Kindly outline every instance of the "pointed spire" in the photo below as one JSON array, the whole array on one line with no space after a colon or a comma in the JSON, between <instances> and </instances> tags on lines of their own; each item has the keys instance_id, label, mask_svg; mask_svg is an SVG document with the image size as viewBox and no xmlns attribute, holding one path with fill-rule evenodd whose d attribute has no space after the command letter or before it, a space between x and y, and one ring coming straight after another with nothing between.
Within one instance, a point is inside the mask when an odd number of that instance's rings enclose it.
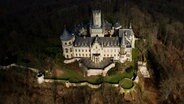
<instances>
[{"instance_id":1,"label":"pointed spire","mask_svg":"<svg viewBox=\"0 0 184 104\"><path fill-rule=\"evenodd\" d=\"M91 44L92 44L91 41L89 45L90 45L89 47L91 48Z\"/></svg>"},{"instance_id":2,"label":"pointed spire","mask_svg":"<svg viewBox=\"0 0 184 104\"><path fill-rule=\"evenodd\" d=\"M67 27L65 27L63 32L60 37L60 39L66 41L70 40L73 36L73 35L68 32L66 28Z\"/></svg>"},{"instance_id":3,"label":"pointed spire","mask_svg":"<svg viewBox=\"0 0 184 104\"><path fill-rule=\"evenodd\" d=\"M123 44L125 47L125 33L123 36Z\"/></svg>"},{"instance_id":4,"label":"pointed spire","mask_svg":"<svg viewBox=\"0 0 184 104\"><path fill-rule=\"evenodd\" d=\"M95 38L94 36L94 42L93 40L92 45L96 43L98 43L98 36L97 34Z\"/></svg>"},{"instance_id":5,"label":"pointed spire","mask_svg":"<svg viewBox=\"0 0 184 104\"><path fill-rule=\"evenodd\" d=\"M69 36L69 32L65 29L67 28L65 28L62 35L65 36Z\"/></svg>"},{"instance_id":6,"label":"pointed spire","mask_svg":"<svg viewBox=\"0 0 184 104\"><path fill-rule=\"evenodd\" d=\"M98 39L97 41L98 36L96 35L94 42L94 43L98 43Z\"/></svg>"},{"instance_id":7,"label":"pointed spire","mask_svg":"<svg viewBox=\"0 0 184 104\"><path fill-rule=\"evenodd\" d=\"M103 49L103 43L104 45L103 40L101 44L101 45Z\"/></svg>"},{"instance_id":8,"label":"pointed spire","mask_svg":"<svg viewBox=\"0 0 184 104\"><path fill-rule=\"evenodd\" d=\"M121 42L121 46L123 46L124 48L125 44L125 31L122 35Z\"/></svg>"}]
</instances>

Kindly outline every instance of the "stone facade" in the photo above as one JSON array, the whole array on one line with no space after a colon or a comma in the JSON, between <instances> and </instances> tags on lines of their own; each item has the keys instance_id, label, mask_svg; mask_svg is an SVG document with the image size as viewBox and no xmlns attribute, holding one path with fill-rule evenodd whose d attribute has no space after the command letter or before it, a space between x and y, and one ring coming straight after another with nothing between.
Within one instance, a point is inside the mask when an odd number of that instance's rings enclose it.
<instances>
[{"instance_id":1,"label":"stone facade","mask_svg":"<svg viewBox=\"0 0 184 104\"><path fill-rule=\"evenodd\" d=\"M123 63L128 60L128 61L132 61L132 50L135 46L135 40L134 33L131 26L130 27L130 28L123 29L121 28L122 26L116 23L113 27L110 23L106 22L108 21L102 22L101 15L101 11L97 10L96 10L94 11L93 12L93 24L89 26L89 36L80 36L77 34L71 34L65 29L63 33L60 37L62 45L63 55L67 60L69 60L75 58L79 59L82 58L88 58L92 60L92 62L99 64L97 63L99 63L106 58L111 58L112 60L119 61ZM114 31L117 31L117 34L114 33ZM87 71L90 72L95 72L93 71Z\"/></svg>"},{"instance_id":2,"label":"stone facade","mask_svg":"<svg viewBox=\"0 0 184 104\"><path fill-rule=\"evenodd\" d=\"M147 63L146 62L138 61L138 70L142 75L144 78L150 78L150 74L147 68Z\"/></svg>"}]
</instances>

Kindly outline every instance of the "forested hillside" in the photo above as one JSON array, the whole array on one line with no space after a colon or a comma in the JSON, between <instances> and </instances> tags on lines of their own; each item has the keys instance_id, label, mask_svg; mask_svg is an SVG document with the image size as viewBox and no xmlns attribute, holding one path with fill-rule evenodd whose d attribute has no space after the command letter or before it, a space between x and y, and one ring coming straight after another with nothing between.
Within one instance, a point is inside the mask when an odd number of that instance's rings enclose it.
<instances>
[{"instance_id":1,"label":"forested hillside","mask_svg":"<svg viewBox=\"0 0 184 104\"><path fill-rule=\"evenodd\" d=\"M158 95L159 95L157 103L175 103L175 104L184 102L184 82L183 80L184 76L184 16L183 12L184 10L184 0L4 0L0 0L0 65L6 65L12 63L16 63L39 68L43 70L49 65L54 63L58 54L61 54L61 47L59 37L65 26L71 32L73 27L83 22L84 23L89 22L91 18L91 11L94 9L101 9L104 18L112 23L120 22L125 27L127 27L131 21L136 37L147 40L144 46L139 48L145 51L146 60L149 60L149 67L154 76L154 83L157 89Z\"/></svg>"}]
</instances>

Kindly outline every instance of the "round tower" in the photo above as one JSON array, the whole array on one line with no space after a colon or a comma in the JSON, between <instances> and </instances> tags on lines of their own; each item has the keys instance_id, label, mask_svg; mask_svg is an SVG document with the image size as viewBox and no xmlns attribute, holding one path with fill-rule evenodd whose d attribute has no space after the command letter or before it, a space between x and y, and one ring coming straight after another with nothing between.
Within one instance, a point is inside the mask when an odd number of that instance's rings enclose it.
<instances>
[{"instance_id":1,"label":"round tower","mask_svg":"<svg viewBox=\"0 0 184 104\"><path fill-rule=\"evenodd\" d=\"M60 39L62 44L63 56L67 59L73 58L73 43L75 39L74 35L69 33L65 28L62 35L61 33Z\"/></svg>"},{"instance_id":2,"label":"round tower","mask_svg":"<svg viewBox=\"0 0 184 104\"><path fill-rule=\"evenodd\" d=\"M40 84L44 82L44 74L40 72L37 74L37 78L38 84Z\"/></svg>"}]
</instances>

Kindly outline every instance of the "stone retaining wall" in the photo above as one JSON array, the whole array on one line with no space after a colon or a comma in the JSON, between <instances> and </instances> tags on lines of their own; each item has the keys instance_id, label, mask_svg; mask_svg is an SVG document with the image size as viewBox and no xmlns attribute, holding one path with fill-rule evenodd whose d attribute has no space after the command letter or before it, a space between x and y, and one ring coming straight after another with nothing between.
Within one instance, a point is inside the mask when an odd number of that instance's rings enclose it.
<instances>
[{"instance_id":1,"label":"stone retaining wall","mask_svg":"<svg viewBox=\"0 0 184 104\"><path fill-rule=\"evenodd\" d=\"M110 64L106 67L103 69L88 69L87 72L87 76L96 75L101 75L106 76L107 72L112 68L115 67L115 63L112 63Z\"/></svg>"},{"instance_id":2,"label":"stone retaining wall","mask_svg":"<svg viewBox=\"0 0 184 104\"><path fill-rule=\"evenodd\" d=\"M94 89L102 87L101 86L101 84L99 84L95 85L87 82L76 83L72 83L66 80L61 80L49 79L45 79L44 82L49 83L58 82L62 82L67 88L72 87L78 87L83 86L87 86Z\"/></svg>"},{"instance_id":3,"label":"stone retaining wall","mask_svg":"<svg viewBox=\"0 0 184 104\"><path fill-rule=\"evenodd\" d=\"M70 87L75 86L79 87L80 86L87 86L94 89L102 87L101 86L101 84L95 85L91 84L87 82L76 83L72 83L67 81L65 82L65 86L69 88Z\"/></svg>"},{"instance_id":4,"label":"stone retaining wall","mask_svg":"<svg viewBox=\"0 0 184 104\"><path fill-rule=\"evenodd\" d=\"M71 58L73 59L64 60L64 63L67 64L80 60L80 58Z\"/></svg>"},{"instance_id":5,"label":"stone retaining wall","mask_svg":"<svg viewBox=\"0 0 184 104\"><path fill-rule=\"evenodd\" d=\"M12 67L16 67L26 69L28 69L36 73L40 72L39 71L39 69L29 67L21 66L23 65L19 65L12 63L14 64L12 64L5 66L0 66L1 71L2 70L6 70Z\"/></svg>"},{"instance_id":6,"label":"stone retaining wall","mask_svg":"<svg viewBox=\"0 0 184 104\"><path fill-rule=\"evenodd\" d=\"M135 91L135 87L136 85L135 82L133 87L129 89L125 89L121 87L120 88L120 92L121 94L126 93L128 93L132 91Z\"/></svg>"},{"instance_id":7,"label":"stone retaining wall","mask_svg":"<svg viewBox=\"0 0 184 104\"><path fill-rule=\"evenodd\" d=\"M138 61L138 71L140 71L144 78L150 78L150 74L147 68L147 63L146 62Z\"/></svg>"},{"instance_id":8,"label":"stone retaining wall","mask_svg":"<svg viewBox=\"0 0 184 104\"><path fill-rule=\"evenodd\" d=\"M106 76L107 73L110 69L115 67L115 63L111 63L111 64L104 68L103 75L104 76Z\"/></svg>"},{"instance_id":9,"label":"stone retaining wall","mask_svg":"<svg viewBox=\"0 0 184 104\"><path fill-rule=\"evenodd\" d=\"M102 75L103 71L103 69L88 69L87 72L87 76L98 75Z\"/></svg>"},{"instance_id":10,"label":"stone retaining wall","mask_svg":"<svg viewBox=\"0 0 184 104\"><path fill-rule=\"evenodd\" d=\"M44 82L47 83L51 83L56 82L63 83L67 88L72 87L76 87L87 86L94 89L100 88L102 85L103 84L92 84L88 82L86 82L74 83L67 81L69 80L63 80L49 79L44 79ZM105 84L109 84L113 87L119 87L124 90L124 89L119 86L119 84L115 84L107 83Z\"/></svg>"}]
</instances>

